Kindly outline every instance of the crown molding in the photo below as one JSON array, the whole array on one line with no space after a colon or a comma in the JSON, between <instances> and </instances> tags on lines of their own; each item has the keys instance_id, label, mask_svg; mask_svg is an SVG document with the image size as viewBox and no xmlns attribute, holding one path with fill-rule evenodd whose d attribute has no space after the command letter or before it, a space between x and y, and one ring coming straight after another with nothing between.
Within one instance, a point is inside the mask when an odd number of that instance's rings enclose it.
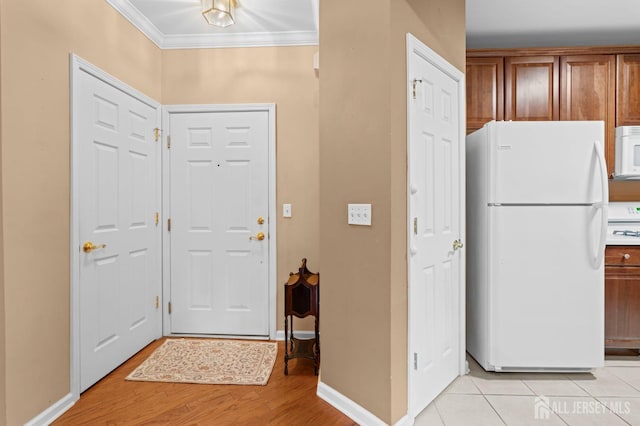
<instances>
[{"instance_id":1,"label":"crown molding","mask_svg":"<svg viewBox=\"0 0 640 426\"><path fill-rule=\"evenodd\" d=\"M131 23L161 49L165 36L153 23L129 2L125 0L106 0L110 5Z\"/></svg>"},{"instance_id":2,"label":"crown molding","mask_svg":"<svg viewBox=\"0 0 640 426\"><path fill-rule=\"evenodd\" d=\"M225 48L246 47L287 46L318 45L318 31L300 31L265 33L236 33L214 34L200 34L166 35L159 30L153 23L128 1L124 0L106 0L109 4L155 44L162 49Z\"/></svg>"},{"instance_id":3,"label":"crown molding","mask_svg":"<svg viewBox=\"0 0 640 426\"><path fill-rule=\"evenodd\" d=\"M251 47L284 46L317 45L318 41L317 33L313 31L299 32L257 33L238 33L218 34L196 35L175 35L165 36L160 47L164 49L216 48Z\"/></svg>"}]
</instances>

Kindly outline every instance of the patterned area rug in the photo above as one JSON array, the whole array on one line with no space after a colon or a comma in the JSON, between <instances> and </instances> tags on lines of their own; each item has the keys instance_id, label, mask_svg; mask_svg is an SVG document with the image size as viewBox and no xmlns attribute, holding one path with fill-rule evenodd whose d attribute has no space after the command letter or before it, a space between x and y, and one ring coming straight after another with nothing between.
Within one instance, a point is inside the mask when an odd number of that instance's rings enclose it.
<instances>
[{"instance_id":1,"label":"patterned area rug","mask_svg":"<svg viewBox=\"0 0 640 426\"><path fill-rule=\"evenodd\" d=\"M195 339L168 339L158 348L138 367L126 378L126 380L212 384L266 385L271 374L277 354L277 342Z\"/></svg>"}]
</instances>

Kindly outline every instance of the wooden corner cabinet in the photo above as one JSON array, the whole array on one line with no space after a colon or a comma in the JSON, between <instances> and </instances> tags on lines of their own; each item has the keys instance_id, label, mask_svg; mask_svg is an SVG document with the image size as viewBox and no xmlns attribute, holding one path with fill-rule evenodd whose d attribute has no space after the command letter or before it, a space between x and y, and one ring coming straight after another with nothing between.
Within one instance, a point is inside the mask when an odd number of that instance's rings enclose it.
<instances>
[{"instance_id":1,"label":"wooden corner cabinet","mask_svg":"<svg viewBox=\"0 0 640 426\"><path fill-rule=\"evenodd\" d=\"M640 246L607 246L605 254L605 348L613 348L640 349Z\"/></svg>"},{"instance_id":2,"label":"wooden corner cabinet","mask_svg":"<svg viewBox=\"0 0 640 426\"><path fill-rule=\"evenodd\" d=\"M314 373L318 376L320 361L319 309L319 273L311 273L306 266L306 257L302 262L298 274L290 273L290 277L284 286L285 336L284 374L288 376L288 363L290 359L299 358L306 358L314 361ZM314 337L305 339L294 336L293 317L304 318L312 315L315 319Z\"/></svg>"}]
</instances>

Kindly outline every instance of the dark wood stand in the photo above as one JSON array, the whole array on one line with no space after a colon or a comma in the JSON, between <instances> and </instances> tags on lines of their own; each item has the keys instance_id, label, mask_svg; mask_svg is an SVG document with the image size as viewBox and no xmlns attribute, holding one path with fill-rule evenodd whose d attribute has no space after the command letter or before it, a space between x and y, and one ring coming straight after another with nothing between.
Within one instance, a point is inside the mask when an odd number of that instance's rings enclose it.
<instances>
[{"instance_id":1,"label":"dark wood stand","mask_svg":"<svg viewBox=\"0 0 640 426\"><path fill-rule=\"evenodd\" d=\"M285 335L285 360L284 374L288 376L288 360L295 358L305 358L314 360L314 373L318 376L320 360L319 315L319 273L311 273L306 266L306 259L302 259L302 263L297 274L291 273L288 282L284 285ZM293 316L300 318L315 316L315 338L303 339L294 337L293 330Z\"/></svg>"}]
</instances>

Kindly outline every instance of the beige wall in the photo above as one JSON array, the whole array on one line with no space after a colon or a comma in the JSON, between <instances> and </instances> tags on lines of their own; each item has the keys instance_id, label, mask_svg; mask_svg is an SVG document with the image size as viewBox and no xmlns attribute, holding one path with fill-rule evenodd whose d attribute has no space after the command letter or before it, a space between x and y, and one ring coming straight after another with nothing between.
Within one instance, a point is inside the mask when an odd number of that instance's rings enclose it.
<instances>
[{"instance_id":1,"label":"beige wall","mask_svg":"<svg viewBox=\"0 0 640 426\"><path fill-rule=\"evenodd\" d=\"M324 1L320 1L320 215L320 249L323 263L321 292L322 382L365 408L384 421L390 422L390 336L391 332L390 313L391 306L390 233L391 172L389 135L391 115L389 45L390 4L388 0ZM346 222L347 203L372 203L372 227L349 226Z\"/></svg>"},{"instance_id":2,"label":"beige wall","mask_svg":"<svg viewBox=\"0 0 640 426\"><path fill-rule=\"evenodd\" d=\"M405 33L411 32L459 69L464 69L465 53L464 0L442 0L427 2L416 0L355 0L350 2L320 1L321 72L320 91L320 250L323 261L323 278L321 314L322 348L322 382L359 404L387 423L394 423L407 413L407 342L406 163L406 58ZM346 204L351 202L372 203L372 227L358 227L346 225Z\"/></svg>"},{"instance_id":3,"label":"beige wall","mask_svg":"<svg viewBox=\"0 0 640 426\"><path fill-rule=\"evenodd\" d=\"M278 313L282 310L280 288L305 255L312 270L320 270L318 243L318 80L312 66L317 47L161 51L105 2L100 0L78 0L51 3L3 0L0 18L1 39L0 70L1 104L2 212L1 217L5 267L0 276L0 303L5 297L4 309L6 342L0 337L0 361L6 355L6 397L0 399L0 408L6 403L6 415L0 411L0 424L23 424L69 393L70 329L69 280L69 53L73 52L163 104L186 103L233 103L274 102L277 106L277 204L293 203L293 219L278 218ZM310 324L302 322L300 328L311 329ZM284 321L278 316L278 329Z\"/></svg>"},{"instance_id":4,"label":"beige wall","mask_svg":"<svg viewBox=\"0 0 640 426\"><path fill-rule=\"evenodd\" d=\"M5 299L4 295L5 291L4 280L4 238L2 214L3 210L2 195L2 168L0 167L0 424L4 424L6 417L6 359L5 318ZM2 123L2 104L1 100L2 96L2 55L0 54L0 165L2 164L2 151L1 147ZM3 7L2 1L0 1L0 51L1 53L1 41L5 36L2 23Z\"/></svg>"},{"instance_id":5,"label":"beige wall","mask_svg":"<svg viewBox=\"0 0 640 426\"><path fill-rule=\"evenodd\" d=\"M69 374L70 368L69 181L70 148L69 119L69 53L73 52L155 99L160 100L161 51L103 0L67 0L62 2L2 0L1 29L1 114L2 226L4 246L4 282L6 378L6 423L12 425L23 424L70 392Z\"/></svg>"},{"instance_id":6,"label":"beige wall","mask_svg":"<svg viewBox=\"0 0 640 426\"><path fill-rule=\"evenodd\" d=\"M313 68L313 56L318 50L317 46L299 47L272 47L258 48L163 50L162 104L166 105L175 104L276 103L277 153L276 158L277 180L276 214L277 218L277 328L281 331L284 327L282 286L287 281L289 272L296 272L302 258L307 257L309 270L321 272L318 240L319 232L318 78ZM312 318L294 321L296 329L313 330ZM292 218L282 218L282 203L292 203Z\"/></svg>"},{"instance_id":7,"label":"beige wall","mask_svg":"<svg viewBox=\"0 0 640 426\"><path fill-rule=\"evenodd\" d=\"M69 75L68 54L73 52L163 104L276 102L277 106L277 193L278 217L283 202L293 203L293 219L278 218L278 312L282 311L280 286L306 255L310 268L322 274L323 381L386 421L396 421L406 410L406 316L405 179L404 32L409 29L460 69L464 63L464 32L457 34L464 19L464 2L440 0L425 7L419 0L374 0L373 13L360 14L371 1L335 2L335 15L330 1L321 2L321 23L326 21L321 72L328 77L320 83L311 66L316 47L161 51L102 0L69 0L62 2L2 0L0 19L0 118L2 231L0 289L4 287L5 341L0 340L6 363L6 424L22 424L69 393ZM345 218L347 202L372 202L374 225L370 228L347 227ZM320 89L324 106L318 107Z\"/></svg>"}]
</instances>

